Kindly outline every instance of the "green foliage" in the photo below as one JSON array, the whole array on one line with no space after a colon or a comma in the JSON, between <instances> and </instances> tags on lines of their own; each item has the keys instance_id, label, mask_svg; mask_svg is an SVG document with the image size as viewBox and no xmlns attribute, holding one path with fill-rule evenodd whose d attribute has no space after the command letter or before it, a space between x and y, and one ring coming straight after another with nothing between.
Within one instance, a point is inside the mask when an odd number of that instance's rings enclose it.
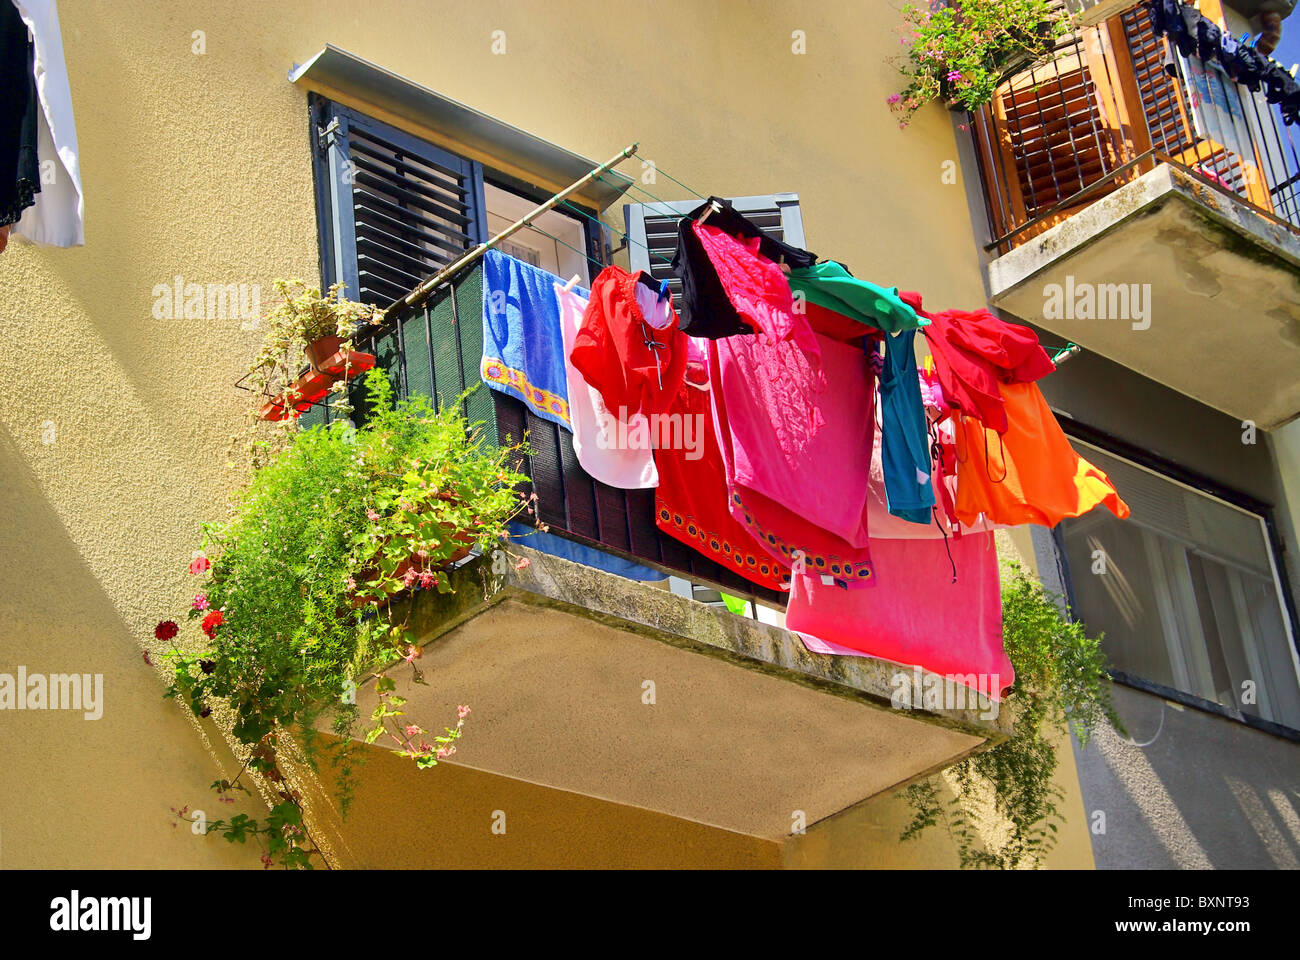
<instances>
[{"instance_id":1,"label":"green foliage","mask_svg":"<svg viewBox=\"0 0 1300 960\"><path fill-rule=\"evenodd\" d=\"M904 114L900 125L905 127L917 110L928 103L939 99L972 111L990 102L1009 70L1049 57L1057 40L1072 28L1070 15L1047 0L959 0L951 5L931 11L928 4L909 4L903 8L903 41L909 49L899 68L909 81L905 90L888 98L891 108Z\"/></svg>"},{"instance_id":2,"label":"green foliage","mask_svg":"<svg viewBox=\"0 0 1300 960\"><path fill-rule=\"evenodd\" d=\"M234 738L250 752L245 766L274 785L284 802L297 806L298 796L285 785L279 762L279 738L287 731L299 731L311 757L316 743L311 726L329 710L339 742L336 760L346 805L352 762L350 732L357 713L346 694L390 662L414 663L420 651L390 601L394 595L421 589L452 590L445 567L475 547L488 554L498 548L507 522L527 506L515 488L526 479L511 466L523 447L490 448L464 418L458 401L437 412L423 396L394 403L387 374L373 369L365 380L371 416L360 430L340 421L292 434L288 445L256 471L229 519L204 525L204 549L212 554L210 580L189 614L201 622L208 641L199 652L172 652L174 676L169 692L204 717L218 704L229 712ZM468 708L462 707L457 726L428 742L416 725L399 726L391 679L378 672L381 706L369 742L386 733L422 768L453 751ZM301 828L280 805L265 826L238 819L220 824L233 843L255 833L280 838ZM276 840L270 853L287 866L298 865L300 844ZM200 558L190 572L203 571L209 561Z\"/></svg>"},{"instance_id":3,"label":"green foliage","mask_svg":"<svg viewBox=\"0 0 1300 960\"><path fill-rule=\"evenodd\" d=\"M940 783L933 779L912 785L904 792L914 816L900 839L912 839L942 821L956 842L962 866L1009 869L1038 866L1055 845L1062 817L1056 803L1063 798L1053 779L1057 764L1052 735L1064 735L1071 725L1081 743L1086 745L1097 725L1106 721L1123 731L1113 708L1105 658L1100 649L1101 636L1089 639L1082 624L1065 619L1054 597L1013 563L1004 576L1002 593L1004 644L1017 678L1002 708L1011 710L1015 732L1009 739L952 767L955 796L945 804L939 796ZM981 841L971 813L990 797L994 814L1006 823L1006 834L993 846Z\"/></svg>"}]
</instances>

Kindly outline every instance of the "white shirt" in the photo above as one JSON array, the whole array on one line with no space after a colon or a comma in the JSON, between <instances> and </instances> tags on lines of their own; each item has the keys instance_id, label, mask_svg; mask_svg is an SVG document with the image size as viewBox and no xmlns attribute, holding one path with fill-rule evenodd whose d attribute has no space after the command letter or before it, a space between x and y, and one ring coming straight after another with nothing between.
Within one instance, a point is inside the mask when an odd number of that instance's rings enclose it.
<instances>
[{"instance_id":1,"label":"white shirt","mask_svg":"<svg viewBox=\"0 0 1300 960\"><path fill-rule=\"evenodd\" d=\"M24 211L12 232L39 244L65 247L84 245L84 201L79 171L77 138L69 83L65 63L56 0L0 0L14 4L34 40L34 77L41 110L38 116L38 156L42 190L36 195L35 204Z\"/></svg>"}]
</instances>

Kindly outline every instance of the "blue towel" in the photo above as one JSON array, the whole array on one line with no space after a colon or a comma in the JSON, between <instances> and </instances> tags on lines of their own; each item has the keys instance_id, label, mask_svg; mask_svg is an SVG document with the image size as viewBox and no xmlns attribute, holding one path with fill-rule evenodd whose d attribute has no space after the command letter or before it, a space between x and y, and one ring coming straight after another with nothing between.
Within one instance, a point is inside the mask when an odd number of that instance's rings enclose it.
<instances>
[{"instance_id":1,"label":"blue towel","mask_svg":"<svg viewBox=\"0 0 1300 960\"><path fill-rule=\"evenodd\" d=\"M533 527L512 521L508 526L512 539L529 548L630 579L641 581L659 581L667 579L667 574L552 534L538 531Z\"/></svg>"},{"instance_id":2,"label":"blue towel","mask_svg":"<svg viewBox=\"0 0 1300 960\"><path fill-rule=\"evenodd\" d=\"M554 284L565 282L552 274L524 263L494 249L489 249L483 256L483 352L479 374L489 387L520 399L537 415L572 430L567 392L566 371L559 306Z\"/></svg>"}]
</instances>

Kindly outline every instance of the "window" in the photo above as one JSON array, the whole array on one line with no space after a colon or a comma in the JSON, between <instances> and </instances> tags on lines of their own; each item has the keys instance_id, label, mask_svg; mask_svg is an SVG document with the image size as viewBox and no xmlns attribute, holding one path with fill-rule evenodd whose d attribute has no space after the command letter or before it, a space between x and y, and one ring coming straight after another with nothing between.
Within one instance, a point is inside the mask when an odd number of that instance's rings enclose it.
<instances>
[{"instance_id":1,"label":"window","mask_svg":"<svg viewBox=\"0 0 1300 960\"><path fill-rule=\"evenodd\" d=\"M629 261L632 270L645 270L657 280L668 279L675 305L680 300L681 282L670 275L669 266L676 251L678 221L705 201L697 199L688 201L625 205L625 217L627 225ZM795 247L805 247L804 233L798 195L790 193L773 195L729 198L735 209L766 233Z\"/></svg>"},{"instance_id":2,"label":"window","mask_svg":"<svg viewBox=\"0 0 1300 960\"><path fill-rule=\"evenodd\" d=\"M536 218L531 226L523 228L498 246L502 252L567 280L577 274L580 286L590 286L591 272L585 251L588 247L583 221L561 209L553 209ZM526 215L538 202L487 182L485 186L485 205L488 235L495 235Z\"/></svg>"},{"instance_id":3,"label":"window","mask_svg":"<svg viewBox=\"0 0 1300 960\"><path fill-rule=\"evenodd\" d=\"M544 197L511 183L483 166L353 110L314 95L312 100L317 132L317 185L323 282L344 281L346 296L385 308L466 251L527 214ZM586 256L593 251L582 217L557 209L545 214L501 245L506 253L568 279L577 273L584 286L590 279Z\"/></svg>"},{"instance_id":4,"label":"window","mask_svg":"<svg viewBox=\"0 0 1300 960\"><path fill-rule=\"evenodd\" d=\"M1081 441L1072 441L1081 454L1107 472L1132 508L1132 516L1123 522L1100 510L1060 524L1076 613L1092 632L1104 632L1103 648L1118 674L1217 704L1229 711L1300 730L1300 667L1264 517Z\"/></svg>"}]
</instances>

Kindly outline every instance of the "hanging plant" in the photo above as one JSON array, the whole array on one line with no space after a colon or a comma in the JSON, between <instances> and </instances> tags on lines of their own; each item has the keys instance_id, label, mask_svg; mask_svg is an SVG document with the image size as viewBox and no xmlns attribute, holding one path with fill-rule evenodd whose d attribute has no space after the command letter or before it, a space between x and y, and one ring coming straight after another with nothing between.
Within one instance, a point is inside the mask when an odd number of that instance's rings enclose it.
<instances>
[{"instance_id":1,"label":"hanging plant","mask_svg":"<svg viewBox=\"0 0 1300 960\"><path fill-rule=\"evenodd\" d=\"M167 693L204 718L216 711L247 756L240 772L212 785L227 800L250 770L275 797L270 818L206 821L206 832L220 831L230 842L263 841L270 862L308 868L318 852L304 825L300 795L291 787L281 759L286 736L296 735L314 766L316 723L331 719L342 808L349 801L356 689L373 682L379 705L370 718L366 742L385 737L423 769L454 753L469 708L461 707L455 724L436 736L403 719L402 702L384 668L391 664L414 666L420 651L406 621L411 605L395 605L393 597L422 590L452 591L447 566L474 548L489 554L500 548L507 522L533 505L515 489L526 479L513 468L524 447L492 448L464 421L459 400L436 412L423 396L395 402L386 373L373 369L364 380L371 415L360 429L341 421L292 434L286 446L255 471L229 519L204 526L203 549L190 565L190 575L201 579L188 614L201 635L182 642L174 620L160 622L155 637L178 644L169 655L174 677Z\"/></svg>"},{"instance_id":2,"label":"hanging plant","mask_svg":"<svg viewBox=\"0 0 1300 960\"><path fill-rule=\"evenodd\" d=\"M250 364L248 384L259 398L258 419L290 422L332 390L337 394L330 404L344 416L351 412L347 402L347 382L374 366L375 357L354 351L354 338L359 329L380 319L378 308L342 298L343 283L332 284L325 294L298 279L275 279L274 287L280 298L264 319L266 331L261 349Z\"/></svg>"},{"instance_id":3,"label":"hanging plant","mask_svg":"<svg viewBox=\"0 0 1300 960\"><path fill-rule=\"evenodd\" d=\"M901 115L900 127L905 127L919 108L935 100L971 112L991 102L998 86L1011 74L1051 56L1059 38L1071 30L1072 18L1064 9L1048 0L942 0L929 4L909 4L903 8L902 44L908 48L898 67L909 81L903 92L889 96L887 103Z\"/></svg>"},{"instance_id":4,"label":"hanging plant","mask_svg":"<svg viewBox=\"0 0 1300 960\"><path fill-rule=\"evenodd\" d=\"M1112 706L1105 658L1100 649L1101 637L1089 638L1082 624L1064 618L1055 600L1037 581L1025 575L1017 564L1011 564L1003 577L1002 598L1005 648L1017 678L1003 707L1012 711L1014 734L1006 740L957 764L937 777L910 785L904 794L913 809L913 818L900 839L912 839L941 822L955 841L961 866L1012 869L1039 866L1056 844L1058 825L1064 822L1056 803L1063 797L1053 778L1057 767L1055 738L1064 737L1071 728L1085 747L1097 725L1108 722L1123 734L1124 730ZM981 841L979 826L972 819L992 799L992 813L1007 827L995 846ZM945 802L939 794L944 779L954 795Z\"/></svg>"}]
</instances>

